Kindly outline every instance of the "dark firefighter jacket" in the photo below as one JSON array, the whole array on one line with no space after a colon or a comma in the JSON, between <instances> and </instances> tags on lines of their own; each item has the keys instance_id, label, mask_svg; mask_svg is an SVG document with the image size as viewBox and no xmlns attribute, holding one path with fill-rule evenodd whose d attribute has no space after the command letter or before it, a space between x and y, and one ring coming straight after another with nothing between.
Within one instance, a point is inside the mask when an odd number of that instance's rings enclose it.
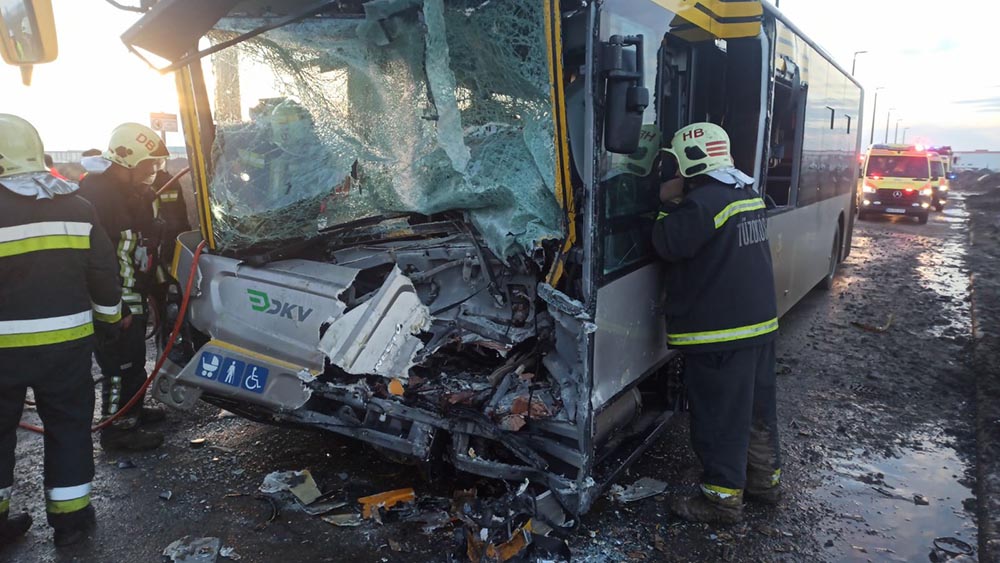
<instances>
[{"instance_id":1,"label":"dark firefighter jacket","mask_svg":"<svg viewBox=\"0 0 1000 563\"><path fill-rule=\"evenodd\" d=\"M658 255L667 262L667 299L666 308L668 345L698 352L727 350L756 345L773 340L778 327L772 263L767 234L767 218L764 202L750 188L738 189L715 181L690 189L681 203L664 205L654 225L653 242Z\"/></svg>"},{"instance_id":2,"label":"dark firefighter jacket","mask_svg":"<svg viewBox=\"0 0 1000 563\"><path fill-rule=\"evenodd\" d=\"M52 199L40 199L16 194L0 186L0 349L56 345L86 338L94 333L93 320L114 323L121 319L121 292L114 250L98 221L94 209L88 202L74 194L56 196Z\"/></svg>"},{"instance_id":3,"label":"dark firefighter jacket","mask_svg":"<svg viewBox=\"0 0 1000 563\"><path fill-rule=\"evenodd\" d=\"M79 195L91 202L97 212L98 218L115 248L121 281L122 298L133 314L143 314L147 289L149 284L147 273L150 269L145 236L153 230L153 200L155 196L150 186L136 187L119 183L106 174L91 173L84 177L80 184Z\"/></svg>"},{"instance_id":4,"label":"dark firefighter jacket","mask_svg":"<svg viewBox=\"0 0 1000 563\"><path fill-rule=\"evenodd\" d=\"M164 191L158 191L171 179L172 175L164 171L159 171L152 187L160 193L153 204L159 228L157 239L159 240L158 251L158 261L161 266L169 265L173 255L177 236L184 232L190 231L191 227L187 215L187 210L182 188L179 182Z\"/></svg>"}]
</instances>

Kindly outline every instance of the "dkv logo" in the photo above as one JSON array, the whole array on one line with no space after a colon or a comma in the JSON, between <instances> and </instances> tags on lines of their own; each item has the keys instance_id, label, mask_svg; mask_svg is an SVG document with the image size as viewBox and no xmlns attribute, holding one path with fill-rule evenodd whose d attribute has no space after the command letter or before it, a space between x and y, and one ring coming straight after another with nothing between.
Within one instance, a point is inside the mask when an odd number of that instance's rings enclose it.
<instances>
[{"instance_id":1,"label":"dkv logo","mask_svg":"<svg viewBox=\"0 0 1000 563\"><path fill-rule=\"evenodd\" d=\"M292 320L305 321L313 311L312 307L307 309L300 305L288 303L283 303L276 299L272 300L267 293L255 290L249 289L247 291L252 309L258 312L263 312L267 314L280 316Z\"/></svg>"}]
</instances>

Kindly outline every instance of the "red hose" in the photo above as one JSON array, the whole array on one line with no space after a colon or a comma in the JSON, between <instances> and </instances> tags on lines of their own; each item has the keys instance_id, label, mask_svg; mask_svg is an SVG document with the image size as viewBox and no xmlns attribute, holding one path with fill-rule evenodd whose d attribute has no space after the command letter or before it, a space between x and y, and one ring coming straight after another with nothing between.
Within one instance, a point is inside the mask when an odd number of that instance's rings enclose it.
<instances>
[{"instance_id":1,"label":"red hose","mask_svg":"<svg viewBox=\"0 0 1000 563\"><path fill-rule=\"evenodd\" d=\"M179 313L165 347L154 368L141 387L122 409L98 424L92 427L92 432L96 432L106 427L126 413L141 401L146 391L158 374L173 346L183 324L193 287L198 261L207 242L203 241L197 247L193 255L192 263L185 289ZM44 434L44 429L38 426L22 422L18 425L24 429Z\"/></svg>"}]
</instances>

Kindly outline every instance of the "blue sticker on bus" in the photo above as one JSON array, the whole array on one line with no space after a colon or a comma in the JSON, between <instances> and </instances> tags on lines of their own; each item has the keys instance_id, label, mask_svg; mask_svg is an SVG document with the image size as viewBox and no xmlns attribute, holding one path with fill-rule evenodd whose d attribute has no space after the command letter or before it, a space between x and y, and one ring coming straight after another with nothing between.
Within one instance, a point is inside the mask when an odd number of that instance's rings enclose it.
<instances>
[{"instance_id":1,"label":"blue sticker on bus","mask_svg":"<svg viewBox=\"0 0 1000 563\"><path fill-rule=\"evenodd\" d=\"M246 367L246 363L242 361L230 358L225 358L217 380L225 384L235 387L241 387L243 382L243 375Z\"/></svg>"},{"instance_id":2,"label":"blue sticker on bus","mask_svg":"<svg viewBox=\"0 0 1000 563\"><path fill-rule=\"evenodd\" d=\"M203 352L199 360L197 370L197 375L200 377L212 380L218 380L219 370L223 362L223 358L219 355L208 352Z\"/></svg>"},{"instance_id":3,"label":"blue sticker on bus","mask_svg":"<svg viewBox=\"0 0 1000 563\"><path fill-rule=\"evenodd\" d=\"M242 385L244 389L255 393L262 394L266 386L269 373L268 369L264 367L251 364L247 364L244 379Z\"/></svg>"}]
</instances>

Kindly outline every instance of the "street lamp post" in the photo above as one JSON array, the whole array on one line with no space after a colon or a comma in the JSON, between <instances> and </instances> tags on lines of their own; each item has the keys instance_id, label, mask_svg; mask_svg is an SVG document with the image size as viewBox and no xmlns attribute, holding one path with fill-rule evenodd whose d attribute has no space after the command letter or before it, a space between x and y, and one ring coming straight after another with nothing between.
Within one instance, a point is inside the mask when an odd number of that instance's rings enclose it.
<instances>
[{"instance_id":1,"label":"street lamp post","mask_svg":"<svg viewBox=\"0 0 1000 563\"><path fill-rule=\"evenodd\" d=\"M856 64L857 56L860 54L864 54L869 52L863 50L862 51L858 51L854 52L852 60L852 64L851 75L853 76L855 73Z\"/></svg>"},{"instance_id":2,"label":"street lamp post","mask_svg":"<svg viewBox=\"0 0 1000 563\"><path fill-rule=\"evenodd\" d=\"M898 136L899 130L899 126L900 122L904 119L900 118L896 120L896 122L894 136L894 143L897 143Z\"/></svg>"},{"instance_id":3,"label":"street lamp post","mask_svg":"<svg viewBox=\"0 0 1000 563\"><path fill-rule=\"evenodd\" d=\"M906 136L908 129L909 131L910 127L905 127L903 128L902 141L901 141L904 145L905 143Z\"/></svg>"},{"instance_id":4,"label":"street lamp post","mask_svg":"<svg viewBox=\"0 0 1000 563\"><path fill-rule=\"evenodd\" d=\"M896 111L896 108L892 107L894 108L889 108L887 114L885 134L884 139L884 143L888 143L888 133L890 122L890 118L892 111Z\"/></svg>"},{"instance_id":5,"label":"street lamp post","mask_svg":"<svg viewBox=\"0 0 1000 563\"><path fill-rule=\"evenodd\" d=\"M870 145L874 143L875 118L877 114L877 105L878 95L879 91L884 89L884 87L876 87L875 90L872 113L871 122Z\"/></svg>"}]
</instances>

